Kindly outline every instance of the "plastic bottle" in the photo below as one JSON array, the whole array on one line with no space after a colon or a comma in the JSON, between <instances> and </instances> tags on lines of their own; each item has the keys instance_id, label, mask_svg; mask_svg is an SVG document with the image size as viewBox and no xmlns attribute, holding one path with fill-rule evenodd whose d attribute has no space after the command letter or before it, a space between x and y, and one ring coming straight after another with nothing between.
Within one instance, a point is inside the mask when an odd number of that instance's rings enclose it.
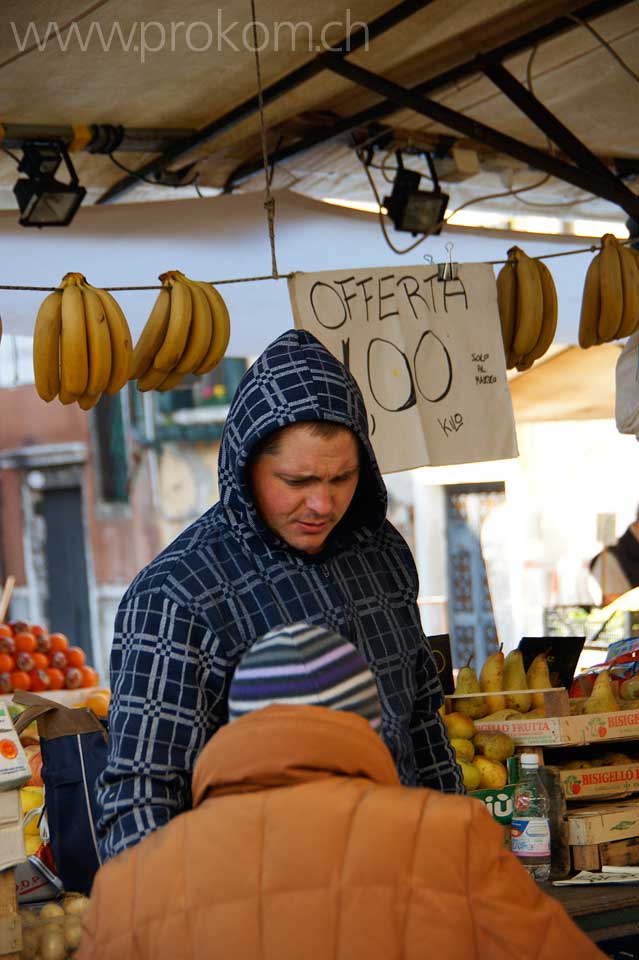
<instances>
[{"instance_id":1,"label":"plastic bottle","mask_svg":"<svg viewBox=\"0 0 639 960\"><path fill-rule=\"evenodd\" d=\"M511 847L524 867L536 881L548 881L550 874L551 857L549 812L550 806L549 797L539 774L539 762L536 754L523 754L520 758L520 778L513 796L513 816L511 826Z\"/></svg>"}]
</instances>

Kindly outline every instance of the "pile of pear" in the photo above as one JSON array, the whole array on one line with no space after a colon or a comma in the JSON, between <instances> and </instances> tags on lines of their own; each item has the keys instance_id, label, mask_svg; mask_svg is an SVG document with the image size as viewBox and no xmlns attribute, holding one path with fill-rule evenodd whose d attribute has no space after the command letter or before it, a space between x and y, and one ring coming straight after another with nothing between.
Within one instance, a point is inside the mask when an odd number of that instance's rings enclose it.
<instances>
[{"instance_id":1,"label":"pile of pear","mask_svg":"<svg viewBox=\"0 0 639 960\"><path fill-rule=\"evenodd\" d=\"M615 689L608 670L604 669L598 673L590 695L586 698L570 699L570 711L572 715L595 714L614 712L620 710L639 710L639 674L629 678L618 685L619 696L615 695Z\"/></svg>"},{"instance_id":2,"label":"pile of pear","mask_svg":"<svg viewBox=\"0 0 639 960\"><path fill-rule=\"evenodd\" d=\"M455 712L443 716L448 731L451 744L455 752L457 761L461 769L466 789L470 791L481 789L501 789L508 783L508 774L504 762L515 753L515 744L511 737L498 731L476 731L473 719L465 713Z\"/></svg>"},{"instance_id":3,"label":"pile of pear","mask_svg":"<svg viewBox=\"0 0 639 960\"><path fill-rule=\"evenodd\" d=\"M524 669L523 654L518 650L514 650L505 655L500 649L488 657L481 670L479 678L469 663L459 671L454 694L479 694L475 697L466 697L455 700L455 709L473 719L484 719L490 721L500 721L544 717L544 695L537 690L551 688L547 654L542 652L534 658L528 670Z\"/></svg>"}]
</instances>

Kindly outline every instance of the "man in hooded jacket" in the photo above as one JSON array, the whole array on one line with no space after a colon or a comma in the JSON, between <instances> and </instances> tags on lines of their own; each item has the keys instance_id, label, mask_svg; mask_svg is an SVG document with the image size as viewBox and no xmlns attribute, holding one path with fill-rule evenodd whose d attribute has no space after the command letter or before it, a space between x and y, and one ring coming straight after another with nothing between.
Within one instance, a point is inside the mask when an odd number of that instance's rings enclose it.
<instances>
[{"instance_id":1,"label":"man in hooded jacket","mask_svg":"<svg viewBox=\"0 0 639 960\"><path fill-rule=\"evenodd\" d=\"M503 843L503 833L478 800L400 786L393 760L377 733L381 711L374 678L356 648L332 631L297 623L259 638L243 657L230 684L229 721L206 745L195 763L192 809L109 862L96 875L77 960L337 960L389 960L603 960L604 956L573 923L558 903L543 893Z\"/></svg>"},{"instance_id":2,"label":"man in hooded jacket","mask_svg":"<svg viewBox=\"0 0 639 960\"><path fill-rule=\"evenodd\" d=\"M197 753L227 719L229 681L244 651L271 629L298 621L326 625L349 639L364 657L375 675L383 708L383 736L395 762L401 783L464 793L462 777L438 710L443 700L433 655L422 630L417 606L418 580L415 565L405 540L386 519L387 494L368 436L367 417L361 392L346 368L306 331L288 331L271 344L246 373L233 399L222 437L218 465L220 499L137 576L122 599L116 619L112 652L108 763L98 783L100 851L103 861L132 845L191 806L191 776Z\"/></svg>"}]
</instances>

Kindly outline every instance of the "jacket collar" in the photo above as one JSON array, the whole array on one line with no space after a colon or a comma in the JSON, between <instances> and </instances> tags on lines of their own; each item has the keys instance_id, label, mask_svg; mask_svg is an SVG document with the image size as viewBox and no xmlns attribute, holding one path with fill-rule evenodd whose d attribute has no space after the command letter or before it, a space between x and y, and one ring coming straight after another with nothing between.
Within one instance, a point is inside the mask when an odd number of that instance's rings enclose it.
<instances>
[{"instance_id":1,"label":"jacket collar","mask_svg":"<svg viewBox=\"0 0 639 960\"><path fill-rule=\"evenodd\" d=\"M321 707L305 706L274 705L256 711L222 727L203 749L195 765L193 779L193 805L197 806L207 797L289 786L340 776L361 777L380 784L399 785L399 780L391 755L381 739L364 719L354 714Z\"/></svg>"}]
</instances>

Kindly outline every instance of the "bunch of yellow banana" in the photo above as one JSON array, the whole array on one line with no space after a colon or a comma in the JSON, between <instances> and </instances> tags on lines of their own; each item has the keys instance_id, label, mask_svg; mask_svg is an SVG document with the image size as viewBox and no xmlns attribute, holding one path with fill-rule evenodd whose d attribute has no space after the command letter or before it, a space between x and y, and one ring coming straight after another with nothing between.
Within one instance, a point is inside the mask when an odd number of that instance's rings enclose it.
<instances>
[{"instance_id":1,"label":"bunch of yellow banana","mask_svg":"<svg viewBox=\"0 0 639 960\"><path fill-rule=\"evenodd\" d=\"M498 303L503 342L508 369L515 367L520 371L528 369L545 354L552 343L556 331L558 310L556 289L551 273L542 261L529 258L518 246L508 250L508 260L499 273L497 280Z\"/></svg>"},{"instance_id":2,"label":"bunch of yellow banana","mask_svg":"<svg viewBox=\"0 0 639 960\"><path fill-rule=\"evenodd\" d=\"M76 402L86 411L95 405L103 393L115 394L127 383L132 352L131 337L127 321L119 305L108 291L92 287L81 273L67 273L58 288L48 295L41 305L36 318L33 343L33 353L36 390L42 399L49 402L57 396L64 405Z\"/></svg>"},{"instance_id":3,"label":"bunch of yellow banana","mask_svg":"<svg viewBox=\"0 0 639 960\"><path fill-rule=\"evenodd\" d=\"M216 289L206 282L189 280L181 271L167 271L159 277L163 285L147 322L134 349L131 368L131 379L138 379L138 389L142 391L154 389L165 391L174 388L186 374L203 374L211 371L223 359L230 336L230 320L225 302Z\"/></svg>"},{"instance_id":4,"label":"bunch of yellow banana","mask_svg":"<svg viewBox=\"0 0 639 960\"><path fill-rule=\"evenodd\" d=\"M602 239L601 251L593 258L587 272L583 294L579 331L579 345L584 348L627 337L639 329L639 259L634 251L619 244L614 234L605 234Z\"/></svg>"}]
</instances>

